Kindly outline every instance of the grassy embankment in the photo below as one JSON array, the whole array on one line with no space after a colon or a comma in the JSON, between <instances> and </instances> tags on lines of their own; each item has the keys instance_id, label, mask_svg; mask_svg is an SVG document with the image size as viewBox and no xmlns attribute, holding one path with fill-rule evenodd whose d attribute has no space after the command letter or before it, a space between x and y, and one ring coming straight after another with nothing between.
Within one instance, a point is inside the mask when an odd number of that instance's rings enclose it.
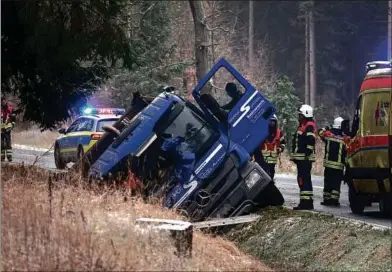
<instances>
[{"instance_id":1,"label":"grassy embankment","mask_svg":"<svg viewBox=\"0 0 392 272\"><path fill-rule=\"evenodd\" d=\"M391 230L378 230L368 225L337 219L332 216L306 212L300 212L279 208L270 208L263 212L263 219L244 227L239 227L227 235L245 252L261 259L267 264L278 270L315 271L392 271L392 239Z\"/></svg>"},{"instance_id":2,"label":"grassy embankment","mask_svg":"<svg viewBox=\"0 0 392 272\"><path fill-rule=\"evenodd\" d=\"M262 262L243 253L231 242L223 238L211 236L195 232L192 259L184 259L176 256L173 244L168 237L149 232L143 234L134 222L137 217L150 217L180 219L180 216L157 205L146 204L138 198L130 199L125 202L123 194L109 188L98 190L82 188L80 181L76 177L67 184L55 184L49 195L48 174L44 169L8 165L1 168L3 204L2 215L2 266L4 270L31 271L90 271L94 270L117 271L153 270L168 271L200 270L205 271L234 271L265 271L270 270Z\"/></svg>"}]
</instances>

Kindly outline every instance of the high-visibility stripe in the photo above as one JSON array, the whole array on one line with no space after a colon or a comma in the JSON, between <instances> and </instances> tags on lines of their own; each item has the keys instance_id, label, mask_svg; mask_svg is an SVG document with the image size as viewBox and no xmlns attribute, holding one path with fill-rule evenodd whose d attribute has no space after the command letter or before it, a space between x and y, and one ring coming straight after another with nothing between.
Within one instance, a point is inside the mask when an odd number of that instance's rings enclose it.
<instances>
[{"instance_id":1,"label":"high-visibility stripe","mask_svg":"<svg viewBox=\"0 0 392 272\"><path fill-rule=\"evenodd\" d=\"M307 131L306 136L311 136L315 137L315 134L312 132L308 132Z\"/></svg>"},{"instance_id":2,"label":"high-visibility stripe","mask_svg":"<svg viewBox=\"0 0 392 272\"><path fill-rule=\"evenodd\" d=\"M338 156L338 162L341 163L342 161L342 155L344 143L340 143L339 147Z\"/></svg>"},{"instance_id":3,"label":"high-visibility stripe","mask_svg":"<svg viewBox=\"0 0 392 272\"><path fill-rule=\"evenodd\" d=\"M64 153L77 151L77 148L75 147L71 147L73 148L64 148L60 149L60 153Z\"/></svg>"}]
</instances>

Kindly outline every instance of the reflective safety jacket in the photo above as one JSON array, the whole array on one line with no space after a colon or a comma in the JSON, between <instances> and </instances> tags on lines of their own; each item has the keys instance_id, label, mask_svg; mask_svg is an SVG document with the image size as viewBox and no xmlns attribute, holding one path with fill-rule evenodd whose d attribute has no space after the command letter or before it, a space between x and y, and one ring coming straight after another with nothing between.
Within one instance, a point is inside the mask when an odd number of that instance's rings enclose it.
<instances>
[{"instance_id":1,"label":"reflective safety jacket","mask_svg":"<svg viewBox=\"0 0 392 272\"><path fill-rule=\"evenodd\" d=\"M270 133L266 140L261 144L260 149L265 160L267 164L276 164L277 162L278 153L283 151L285 147L286 142L283 134L281 130L277 129L275 133Z\"/></svg>"},{"instance_id":2,"label":"reflective safety jacket","mask_svg":"<svg viewBox=\"0 0 392 272\"><path fill-rule=\"evenodd\" d=\"M323 165L326 167L336 169L343 170L345 166L346 156L347 152L346 151L346 147L349 141L349 137L344 135L342 131L337 129L328 130L324 129L319 130L319 135L325 144L325 152Z\"/></svg>"},{"instance_id":3,"label":"reflective safety jacket","mask_svg":"<svg viewBox=\"0 0 392 272\"><path fill-rule=\"evenodd\" d=\"M316 129L316 124L312 121L307 121L299 126L297 130L293 136L292 147L291 160L296 161L304 160L315 161L315 137L317 132Z\"/></svg>"},{"instance_id":4,"label":"reflective safety jacket","mask_svg":"<svg viewBox=\"0 0 392 272\"><path fill-rule=\"evenodd\" d=\"M3 132L7 132L13 129L15 125L14 115L12 111L12 107L10 106L9 105L7 109L2 109L1 112L1 131Z\"/></svg>"}]
</instances>

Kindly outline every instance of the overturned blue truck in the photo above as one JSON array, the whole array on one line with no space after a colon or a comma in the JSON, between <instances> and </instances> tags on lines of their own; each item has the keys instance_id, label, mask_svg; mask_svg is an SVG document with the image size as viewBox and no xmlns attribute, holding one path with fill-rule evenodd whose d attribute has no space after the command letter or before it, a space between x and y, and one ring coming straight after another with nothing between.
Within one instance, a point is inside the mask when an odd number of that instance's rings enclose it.
<instances>
[{"instance_id":1,"label":"overturned blue truck","mask_svg":"<svg viewBox=\"0 0 392 272\"><path fill-rule=\"evenodd\" d=\"M228 217L248 214L268 205L283 205L284 199L267 173L250 158L268 134L268 124L275 111L274 106L257 90L229 63L221 58L195 87L192 94L196 102L195 104L173 93L173 88L166 89L153 99L146 98L135 92L130 109L112 126L105 128L106 133L84 156L74 167L80 167L90 180L102 180L121 179L131 172L143 181L146 194L163 196L163 205L169 208L179 209L187 214L192 221L199 221L214 217ZM210 94L201 92L213 75L221 68L225 68L244 88L244 92L233 104L231 109L225 111Z\"/></svg>"}]
</instances>

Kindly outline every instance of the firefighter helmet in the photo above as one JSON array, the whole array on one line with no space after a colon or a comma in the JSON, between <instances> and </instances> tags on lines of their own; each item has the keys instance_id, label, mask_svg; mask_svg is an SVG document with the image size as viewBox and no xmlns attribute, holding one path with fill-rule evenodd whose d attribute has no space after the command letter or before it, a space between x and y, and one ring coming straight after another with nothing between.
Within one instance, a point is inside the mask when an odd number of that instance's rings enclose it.
<instances>
[{"instance_id":1,"label":"firefighter helmet","mask_svg":"<svg viewBox=\"0 0 392 272\"><path fill-rule=\"evenodd\" d=\"M341 117L338 117L334 119L332 127L336 129L341 129L342 122L345 120Z\"/></svg>"},{"instance_id":2,"label":"firefighter helmet","mask_svg":"<svg viewBox=\"0 0 392 272\"><path fill-rule=\"evenodd\" d=\"M303 104L305 105L302 105L299 109L299 113L303 115L304 117L308 118L312 118L313 116L313 108L309 105Z\"/></svg>"}]
</instances>

